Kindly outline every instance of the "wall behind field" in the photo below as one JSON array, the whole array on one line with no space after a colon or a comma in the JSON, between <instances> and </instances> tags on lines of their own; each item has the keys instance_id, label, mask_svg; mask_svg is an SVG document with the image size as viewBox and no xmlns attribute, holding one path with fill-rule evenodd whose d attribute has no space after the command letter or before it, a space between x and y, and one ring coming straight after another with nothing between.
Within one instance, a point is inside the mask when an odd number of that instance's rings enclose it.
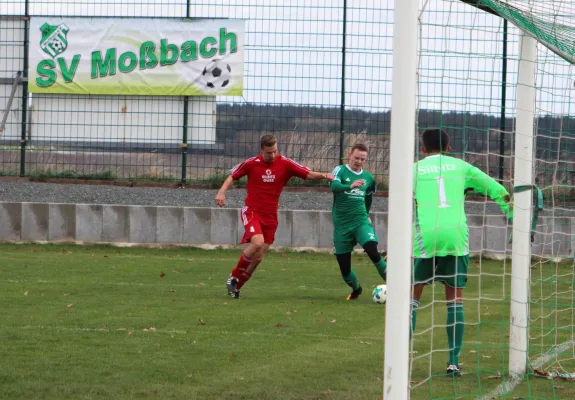
<instances>
[{"instance_id":1,"label":"wall behind field","mask_svg":"<svg viewBox=\"0 0 575 400\"><path fill-rule=\"evenodd\" d=\"M243 227L240 216L240 209L224 208L165 207L153 206L130 206L86 204L20 203L0 202L0 242L107 243L117 245L174 246L196 246L211 248L237 246L243 234ZM331 252L333 245L333 227L330 211L279 211L279 226L273 248L282 249ZM510 257L511 249L508 240L511 229L502 215L471 215L467 217L470 230L470 246L472 254L488 257ZM531 250L534 256L565 258L573 257L575 246L575 217L560 217L546 216L539 219L536 239ZM387 235L394 232L387 227L387 213L372 213L371 218L380 242L380 250L386 250Z\"/></svg>"}]
</instances>

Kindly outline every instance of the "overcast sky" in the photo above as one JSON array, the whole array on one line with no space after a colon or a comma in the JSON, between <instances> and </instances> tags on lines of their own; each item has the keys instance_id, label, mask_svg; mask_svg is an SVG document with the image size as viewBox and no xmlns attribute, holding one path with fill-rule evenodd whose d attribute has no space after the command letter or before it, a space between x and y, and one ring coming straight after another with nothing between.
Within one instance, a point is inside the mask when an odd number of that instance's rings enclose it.
<instances>
[{"instance_id":1,"label":"overcast sky","mask_svg":"<svg viewBox=\"0 0 575 400\"><path fill-rule=\"evenodd\" d=\"M244 19L246 30L245 85L243 98L229 98L234 101L304 104L330 106L340 106L343 11L343 0L196 0L190 10L190 17ZM423 36L420 63L420 108L489 113L499 114L501 85L502 20L455 0L420 0L421 7L425 4L420 27ZM346 107L383 111L390 108L393 37L393 0L347 0ZM38 1L30 0L29 13L33 15L186 17L186 2L181 0L46 0ZM544 73L539 75L538 105L542 112L575 115L570 99L573 94L573 67L540 46L539 67ZM559 21L573 25L574 8L570 0L508 0L514 5L523 8L533 7L538 16L545 17L551 9ZM508 81L512 86L516 81L518 31L510 24ZM24 14L24 0L0 0L0 14ZM513 109L514 89L510 86L508 90L508 108ZM10 71L0 71L5 76Z\"/></svg>"}]
</instances>

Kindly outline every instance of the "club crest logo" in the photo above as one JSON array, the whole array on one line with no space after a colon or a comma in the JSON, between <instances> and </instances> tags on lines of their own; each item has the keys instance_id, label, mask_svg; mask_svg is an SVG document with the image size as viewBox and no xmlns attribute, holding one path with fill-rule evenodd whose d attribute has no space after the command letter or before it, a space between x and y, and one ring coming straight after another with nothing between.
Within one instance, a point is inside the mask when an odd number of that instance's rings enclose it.
<instances>
[{"instance_id":1,"label":"club crest logo","mask_svg":"<svg viewBox=\"0 0 575 400\"><path fill-rule=\"evenodd\" d=\"M49 56L53 58L58 55L63 53L66 49L68 44L67 38L67 34L69 29L65 24L61 24L57 26L45 23L39 28L42 34L42 38L40 42L40 45L44 52L46 52Z\"/></svg>"}]
</instances>

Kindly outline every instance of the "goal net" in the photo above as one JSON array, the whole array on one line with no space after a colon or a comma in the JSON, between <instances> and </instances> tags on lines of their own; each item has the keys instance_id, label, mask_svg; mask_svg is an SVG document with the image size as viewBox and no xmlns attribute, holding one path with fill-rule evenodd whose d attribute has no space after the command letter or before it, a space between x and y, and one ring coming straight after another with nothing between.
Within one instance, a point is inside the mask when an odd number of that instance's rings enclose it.
<instances>
[{"instance_id":1,"label":"goal net","mask_svg":"<svg viewBox=\"0 0 575 400\"><path fill-rule=\"evenodd\" d=\"M470 191L466 197L465 207L471 239L467 286L463 293L463 312L449 318L451 303L446 301L444 285L436 283L426 286L418 305L411 302L411 311L416 307L416 326L409 344L409 391L412 399L504 398L525 399L544 399L575 398L575 97L575 4L570 0L420 0L417 25L416 161L424 158L420 133L427 128L441 128L450 135L451 155L463 159L502 183L514 198L514 220L507 220L497 205L486 197ZM445 373L452 348L457 324L463 324L463 341L459 357L462 376L454 380ZM395 173L392 160L390 174Z\"/></svg>"}]
</instances>

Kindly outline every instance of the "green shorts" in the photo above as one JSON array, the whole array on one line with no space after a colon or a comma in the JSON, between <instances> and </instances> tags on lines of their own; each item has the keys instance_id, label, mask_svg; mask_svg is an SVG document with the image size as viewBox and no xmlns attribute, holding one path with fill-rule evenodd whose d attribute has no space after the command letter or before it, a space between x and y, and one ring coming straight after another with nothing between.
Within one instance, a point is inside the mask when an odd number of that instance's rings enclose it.
<instances>
[{"instance_id":1,"label":"green shorts","mask_svg":"<svg viewBox=\"0 0 575 400\"><path fill-rule=\"evenodd\" d=\"M369 222L365 222L365 223L355 226L334 229L334 240L335 254L344 254L352 252L356 244L358 243L363 247L365 243L371 241L378 242L378 239L372 226Z\"/></svg>"},{"instance_id":2,"label":"green shorts","mask_svg":"<svg viewBox=\"0 0 575 400\"><path fill-rule=\"evenodd\" d=\"M422 283L429 284L433 282L440 282L451 287L458 288L465 288L467 283L467 278L469 259L469 255L463 256L438 256L434 258L415 258L414 265L414 284Z\"/></svg>"}]
</instances>

